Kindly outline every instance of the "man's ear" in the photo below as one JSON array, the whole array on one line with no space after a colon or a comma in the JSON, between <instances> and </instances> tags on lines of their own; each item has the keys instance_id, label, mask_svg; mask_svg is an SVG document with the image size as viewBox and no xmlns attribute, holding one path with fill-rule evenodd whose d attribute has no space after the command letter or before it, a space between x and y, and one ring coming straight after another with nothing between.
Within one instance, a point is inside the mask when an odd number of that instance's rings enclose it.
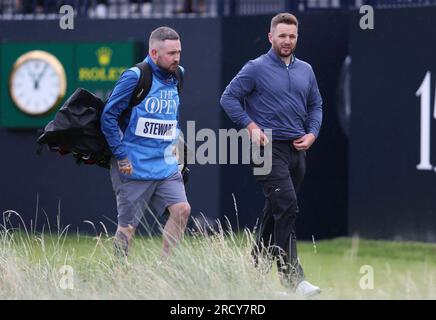
<instances>
[{"instance_id":1,"label":"man's ear","mask_svg":"<svg viewBox=\"0 0 436 320\"><path fill-rule=\"evenodd\" d=\"M157 49L153 48L150 50L150 55L153 60L157 60L158 56L158 52Z\"/></svg>"},{"instance_id":2,"label":"man's ear","mask_svg":"<svg viewBox=\"0 0 436 320\"><path fill-rule=\"evenodd\" d=\"M273 43L272 40L272 34L270 31L268 34L268 39L271 44Z\"/></svg>"}]
</instances>

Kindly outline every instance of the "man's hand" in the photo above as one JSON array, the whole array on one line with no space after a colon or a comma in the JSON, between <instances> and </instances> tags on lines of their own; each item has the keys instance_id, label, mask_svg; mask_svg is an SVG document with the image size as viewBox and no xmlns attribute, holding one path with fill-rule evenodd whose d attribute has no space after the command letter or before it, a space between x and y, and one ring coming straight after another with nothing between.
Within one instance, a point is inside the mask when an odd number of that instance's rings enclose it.
<instances>
[{"instance_id":1,"label":"man's hand","mask_svg":"<svg viewBox=\"0 0 436 320\"><path fill-rule=\"evenodd\" d=\"M129 159L128 158L124 158L126 159L118 160L118 167L120 172L127 175L131 175L133 172L133 168L131 163Z\"/></svg>"},{"instance_id":2,"label":"man's hand","mask_svg":"<svg viewBox=\"0 0 436 320\"><path fill-rule=\"evenodd\" d=\"M305 135L293 141L294 148L300 151L309 149L314 142L316 138L314 134L310 133L309 134L305 134Z\"/></svg>"},{"instance_id":3,"label":"man's hand","mask_svg":"<svg viewBox=\"0 0 436 320\"><path fill-rule=\"evenodd\" d=\"M248 123L247 130L249 131L249 135L251 138L257 145L264 146L269 143L269 141L267 137L263 132L257 125L256 123L252 122L249 125Z\"/></svg>"}]
</instances>

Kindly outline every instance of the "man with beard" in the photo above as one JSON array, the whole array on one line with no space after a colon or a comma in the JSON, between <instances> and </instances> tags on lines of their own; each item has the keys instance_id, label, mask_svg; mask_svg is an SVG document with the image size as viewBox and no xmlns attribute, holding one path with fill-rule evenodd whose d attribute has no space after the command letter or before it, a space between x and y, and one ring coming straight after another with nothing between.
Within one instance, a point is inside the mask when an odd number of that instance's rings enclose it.
<instances>
[{"instance_id":1,"label":"man with beard","mask_svg":"<svg viewBox=\"0 0 436 320\"><path fill-rule=\"evenodd\" d=\"M146 97L131 109L131 114L127 117L122 115L129 105L134 91L140 78L140 71L137 66L125 71L118 81L105 107L101 117L101 127L113 155L110 172L113 188L116 195L118 215L118 226L115 236L115 251L120 256L126 259L132 237L145 210L158 216L168 211L169 215L163 231L163 246L162 259L165 260L169 255L171 250L180 240L184 232L190 213L190 207L187 201L184 185L173 149L178 140L178 117L179 101L177 72L183 72L183 68L179 66L181 51L180 38L176 31L168 27L161 27L154 30L149 37L149 54L144 60L150 67L152 74L152 81L150 89Z\"/></svg>"},{"instance_id":2,"label":"man with beard","mask_svg":"<svg viewBox=\"0 0 436 320\"><path fill-rule=\"evenodd\" d=\"M307 296L319 293L320 289L306 281L297 254L295 224L298 212L297 193L304 177L306 166L305 162L306 152L314 142L319 133L322 120L322 101L315 76L311 66L294 55L298 37L298 20L293 14L281 13L272 18L268 37L272 47L266 54L248 62L228 85L221 98L222 107L235 124L247 129L253 141L261 146L265 146L269 142L267 137L262 131L266 129L272 129L272 171L265 175L257 175L256 179L261 186L265 197L265 204L262 221L257 236L257 243L252 253L257 266L260 257L264 257L271 263L273 257L277 259L278 270L283 284L300 294Z\"/></svg>"}]
</instances>

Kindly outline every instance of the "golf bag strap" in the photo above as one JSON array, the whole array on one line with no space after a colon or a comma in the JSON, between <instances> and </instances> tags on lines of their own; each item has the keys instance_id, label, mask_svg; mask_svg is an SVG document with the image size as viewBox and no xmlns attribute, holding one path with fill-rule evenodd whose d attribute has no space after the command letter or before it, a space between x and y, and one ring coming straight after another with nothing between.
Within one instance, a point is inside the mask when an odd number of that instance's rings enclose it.
<instances>
[{"instance_id":1,"label":"golf bag strap","mask_svg":"<svg viewBox=\"0 0 436 320\"><path fill-rule=\"evenodd\" d=\"M129 105L129 109L133 107L140 103L148 94L151 88L152 84L152 80L153 74L150 65L145 61L142 62L135 65L140 71L140 75L138 83L131 98ZM179 95L181 91L183 84L183 73L180 67L178 67L174 74L178 82L177 88Z\"/></svg>"},{"instance_id":2,"label":"golf bag strap","mask_svg":"<svg viewBox=\"0 0 436 320\"><path fill-rule=\"evenodd\" d=\"M152 84L152 71L150 66L147 62L143 61L143 62L136 64L136 66L140 71L140 76L138 82L134 91L131 98L129 105L129 109L135 106L141 102L148 94L151 88Z\"/></svg>"},{"instance_id":3,"label":"golf bag strap","mask_svg":"<svg viewBox=\"0 0 436 320\"><path fill-rule=\"evenodd\" d=\"M184 74L182 70L179 66L175 72L175 76L178 82L178 85L177 85L179 96L183 87Z\"/></svg>"}]
</instances>

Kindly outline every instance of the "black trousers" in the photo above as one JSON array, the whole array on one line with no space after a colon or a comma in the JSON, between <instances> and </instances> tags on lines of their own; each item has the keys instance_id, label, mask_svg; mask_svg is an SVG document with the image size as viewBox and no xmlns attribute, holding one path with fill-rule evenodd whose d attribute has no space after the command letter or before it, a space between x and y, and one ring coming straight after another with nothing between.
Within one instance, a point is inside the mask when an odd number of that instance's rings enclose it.
<instances>
[{"instance_id":1,"label":"black trousers","mask_svg":"<svg viewBox=\"0 0 436 320\"><path fill-rule=\"evenodd\" d=\"M268 175L254 176L261 186L265 197L265 205L263 211L263 217L257 235L256 244L252 252L256 265L262 255L265 258L271 263L274 258L277 259L278 270L283 284L288 285L293 288L304 279L304 273L298 259L296 240L295 224L299 210L297 200L297 192L303 180L306 168L306 164L305 159L306 155L305 151L299 151L294 148L291 141L272 141L272 170Z\"/></svg>"}]
</instances>

